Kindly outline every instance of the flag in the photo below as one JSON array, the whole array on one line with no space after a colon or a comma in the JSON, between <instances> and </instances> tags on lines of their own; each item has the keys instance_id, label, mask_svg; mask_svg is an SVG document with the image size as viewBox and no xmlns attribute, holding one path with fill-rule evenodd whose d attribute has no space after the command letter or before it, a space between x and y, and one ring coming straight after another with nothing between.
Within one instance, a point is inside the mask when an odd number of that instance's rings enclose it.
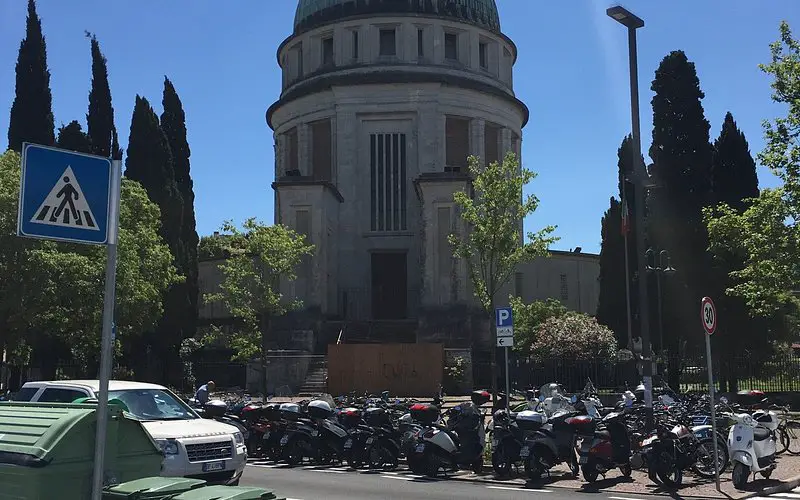
<instances>
[{"instance_id":1,"label":"flag","mask_svg":"<svg viewBox=\"0 0 800 500\"><path fill-rule=\"evenodd\" d=\"M623 236L628 234L630 231L630 214L628 208L627 200L625 198L622 203L621 218L621 232Z\"/></svg>"}]
</instances>

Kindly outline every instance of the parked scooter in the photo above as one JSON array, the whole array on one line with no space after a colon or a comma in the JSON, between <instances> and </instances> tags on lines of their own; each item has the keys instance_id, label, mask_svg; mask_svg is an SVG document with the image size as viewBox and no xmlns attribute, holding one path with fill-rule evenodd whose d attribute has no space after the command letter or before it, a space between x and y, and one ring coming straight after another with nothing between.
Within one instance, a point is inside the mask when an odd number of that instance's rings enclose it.
<instances>
[{"instance_id":1,"label":"parked scooter","mask_svg":"<svg viewBox=\"0 0 800 500\"><path fill-rule=\"evenodd\" d=\"M540 479L541 475L560 463L566 463L573 475L577 477L579 473L579 467L576 446L578 425L572 425L572 418L578 414L573 408L565 407L558 401L559 409L555 410L549 417L542 415L543 419L542 423L535 432L528 435L520 452L520 456L525 464L525 470L531 481ZM577 402L577 398L573 396L572 403Z\"/></svg>"},{"instance_id":2,"label":"parked scooter","mask_svg":"<svg viewBox=\"0 0 800 500\"><path fill-rule=\"evenodd\" d=\"M433 410L429 416L421 415L417 420L427 420L432 423L419 432L413 459L409 460L410 466L413 461L428 477L436 477L442 469L446 472L462 469L469 469L476 473L482 471L483 461L483 451L485 447L485 428L480 407L491 399L487 391L475 391L472 395L472 403L462 403L447 411L447 426L435 424L436 419ZM412 415L424 409L411 407Z\"/></svg>"},{"instance_id":3,"label":"parked scooter","mask_svg":"<svg viewBox=\"0 0 800 500\"><path fill-rule=\"evenodd\" d=\"M611 412L601 418L597 408L599 401L594 397L588 397L580 401L587 411L587 415L582 415L571 418L569 423L576 428L577 432L582 439L579 454L579 461L584 479L588 482L592 483L596 481L599 475L605 475L608 471L618 467L625 478L632 474L630 459L631 450L629 432L622 413L618 412Z\"/></svg>"},{"instance_id":4,"label":"parked scooter","mask_svg":"<svg viewBox=\"0 0 800 500\"><path fill-rule=\"evenodd\" d=\"M729 430L728 444L731 461L733 465L732 480L734 487L742 490L747 484L750 474L760 473L764 478L769 478L776 466L776 446L775 432L779 424L779 420L775 412L759 410L752 415L746 414L739 414L731 415L736 424Z\"/></svg>"},{"instance_id":5,"label":"parked scooter","mask_svg":"<svg viewBox=\"0 0 800 500\"><path fill-rule=\"evenodd\" d=\"M228 414L228 406L224 401L218 400L209 400L206 404L199 408L195 408L195 411L203 418L216 420L216 421L237 427L244 437L246 443L249 439L249 431L246 425L236 416Z\"/></svg>"}]
</instances>

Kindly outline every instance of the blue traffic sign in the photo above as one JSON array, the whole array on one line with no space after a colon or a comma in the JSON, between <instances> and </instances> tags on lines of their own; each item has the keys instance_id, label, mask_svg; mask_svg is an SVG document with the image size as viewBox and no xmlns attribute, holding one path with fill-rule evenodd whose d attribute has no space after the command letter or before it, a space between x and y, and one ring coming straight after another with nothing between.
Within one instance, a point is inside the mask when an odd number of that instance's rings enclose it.
<instances>
[{"instance_id":1,"label":"blue traffic sign","mask_svg":"<svg viewBox=\"0 0 800 500\"><path fill-rule=\"evenodd\" d=\"M112 164L111 159L26 143L23 146L19 209L18 214L18 236L90 244L104 244L108 243L110 205L112 201Z\"/></svg>"},{"instance_id":2,"label":"blue traffic sign","mask_svg":"<svg viewBox=\"0 0 800 500\"><path fill-rule=\"evenodd\" d=\"M506 307L502 308L496 308L496 327L500 328L505 327L513 326L513 322L512 307Z\"/></svg>"}]
</instances>

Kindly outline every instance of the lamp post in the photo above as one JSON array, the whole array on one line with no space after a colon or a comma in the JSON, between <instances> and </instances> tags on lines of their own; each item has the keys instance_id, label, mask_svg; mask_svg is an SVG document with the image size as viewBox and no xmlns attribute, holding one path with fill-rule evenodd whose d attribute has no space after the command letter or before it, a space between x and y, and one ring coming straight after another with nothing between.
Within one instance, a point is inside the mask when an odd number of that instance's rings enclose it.
<instances>
[{"instance_id":1,"label":"lamp post","mask_svg":"<svg viewBox=\"0 0 800 500\"><path fill-rule=\"evenodd\" d=\"M636 30L644 26L643 20L621 6L617 6L607 9L607 15L627 28L628 36L630 76L630 93L631 103L633 171L631 176L634 181L635 201L635 222L634 226L638 259L637 265L638 277L640 333L642 344L644 395L648 429L652 427L652 367L649 322L649 310L647 298L646 271L643 255L645 251L644 216L645 202L645 183L649 181L647 172L642 160L641 149L637 46Z\"/></svg>"},{"instance_id":2,"label":"lamp post","mask_svg":"<svg viewBox=\"0 0 800 500\"><path fill-rule=\"evenodd\" d=\"M645 254L646 263L648 273L656 273L657 285L657 292L659 327L659 350L662 355L664 351L663 344L663 308L661 280L662 276L669 276L675 273L676 269L671 266L669 251L663 250L659 253L658 262L654 262L654 266L650 266L650 260L655 258L655 252L653 248L649 248Z\"/></svg>"}]
</instances>

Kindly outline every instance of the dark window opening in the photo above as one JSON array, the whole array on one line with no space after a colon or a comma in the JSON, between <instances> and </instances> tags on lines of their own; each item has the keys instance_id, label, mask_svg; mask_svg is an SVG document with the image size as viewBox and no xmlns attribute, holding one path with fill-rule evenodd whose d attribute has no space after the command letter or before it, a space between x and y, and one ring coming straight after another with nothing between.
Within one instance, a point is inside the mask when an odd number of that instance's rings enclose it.
<instances>
[{"instance_id":1,"label":"dark window opening","mask_svg":"<svg viewBox=\"0 0 800 500\"><path fill-rule=\"evenodd\" d=\"M334 64L334 43L332 37L329 37L322 40L322 66L330 66Z\"/></svg>"},{"instance_id":2,"label":"dark window opening","mask_svg":"<svg viewBox=\"0 0 800 500\"><path fill-rule=\"evenodd\" d=\"M458 61L458 35L450 33L445 33L444 41L445 53L445 59L453 61Z\"/></svg>"},{"instance_id":3,"label":"dark window opening","mask_svg":"<svg viewBox=\"0 0 800 500\"><path fill-rule=\"evenodd\" d=\"M396 33L394 29L380 29L379 48L379 52L380 56L396 56Z\"/></svg>"},{"instance_id":4,"label":"dark window opening","mask_svg":"<svg viewBox=\"0 0 800 500\"><path fill-rule=\"evenodd\" d=\"M567 276L566 274L560 274L560 282L561 288L560 293L562 301L567 301L569 298L569 294Z\"/></svg>"},{"instance_id":5,"label":"dark window opening","mask_svg":"<svg viewBox=\"0 0 800 500\"><path fill-rule=\"evenodd\" d=\"M311 156L313 177L318 180L329 181L332 179L332 134L331 121L327 119L311 124L312 144Z\"/></svg>"},{"instance_id":6,"label":"dark window opening","mask_svg":"<svg viewBox=\"0 0 800 500\"><path fill-rule=\"evenodd\" d=\"M298 47L297 52L298 75L298 77L302 77L304 73L304 65L303 48L301 43Z\"/></svg>"},{"instance_id":7,"label":"dark window opening","mask_svg":"<svg viewBox=\"0 0 800 500\"><path fill-rule=\"evenodd\" d=\"M485 161L487 165L493 162L500 162L499 151L500 128L491 124L487 123L485 127L484 139Z\"/></svg>"},{"instance_id":8,"label":"dark window opening","mask_svg":"<svg viewBox=\"0 0 800 500\"><path fill-rule=\"evenodd\" d=\"M353 59L358 59L359 57L359 35L358 31L354 31L352 32L353 54Z\"/></svg>"},{"instance_id":9,"label":"dark window opening","mask_svg":"<svg viewBox=\"0 0 800 500\"><path fill-rule=\"evenodd\" d=\"M408 317L407 263L407 252L387 252L383 253L371 253L372 320L391 320L404 319Z\"/></svg>"},{"instance_id":10,"label":"dark window opening","mask_svg":"<svg viewBox=\"0 0 800 500\"><path fill-rule=\"evenodd\" d=\"M466 170L467 162L467 158L469 155L469 121L466 119L448 116L446 118L446 156L445 171L459 171Z\"/></svg>"},{"instance_id":11,"label":"dark window opening","mask_svg":"<svg viewBox=\"0 0 800 500\"><path fill-rule=\"evenodd\" d=\"M406 139L406 134L370 134L371 203L370 226L372 231L401 231L407 229L407 195L406 178L407 174Z\"/></svg>"},{"instance_id":12,"label":"dark window opening","mask_svg":"<svg viewBox=\"0 0 800 500\"><path fill-rule=\"evenodd\" d=\"M287 150L286 155L287 155L285 164L286 168L286 175L300 175L299 171L298 150L298 138L297 129L293 127L287 134Z\"/></svg>"},{"instance_id":13,"label":"dark window opening","mask_svg":"<svg viewBox=\"0 0 800 500\"><path fill-rule=\"evenodd\" d=\"M479 45L479 55L480 67L483 69L488 69L488 45L482 41Z\"/></svg>"},{"instance_id":14,"label":"dark window opening","mask_svg":"<svg viewBox=\"0 0 800 500\"><path fill-rule=\"evenodd\" d=\"M418 57L423 59L424 55L424 30L422 29L418 29L417 33L418 51Z\"/></svg>"}]
</instances>

